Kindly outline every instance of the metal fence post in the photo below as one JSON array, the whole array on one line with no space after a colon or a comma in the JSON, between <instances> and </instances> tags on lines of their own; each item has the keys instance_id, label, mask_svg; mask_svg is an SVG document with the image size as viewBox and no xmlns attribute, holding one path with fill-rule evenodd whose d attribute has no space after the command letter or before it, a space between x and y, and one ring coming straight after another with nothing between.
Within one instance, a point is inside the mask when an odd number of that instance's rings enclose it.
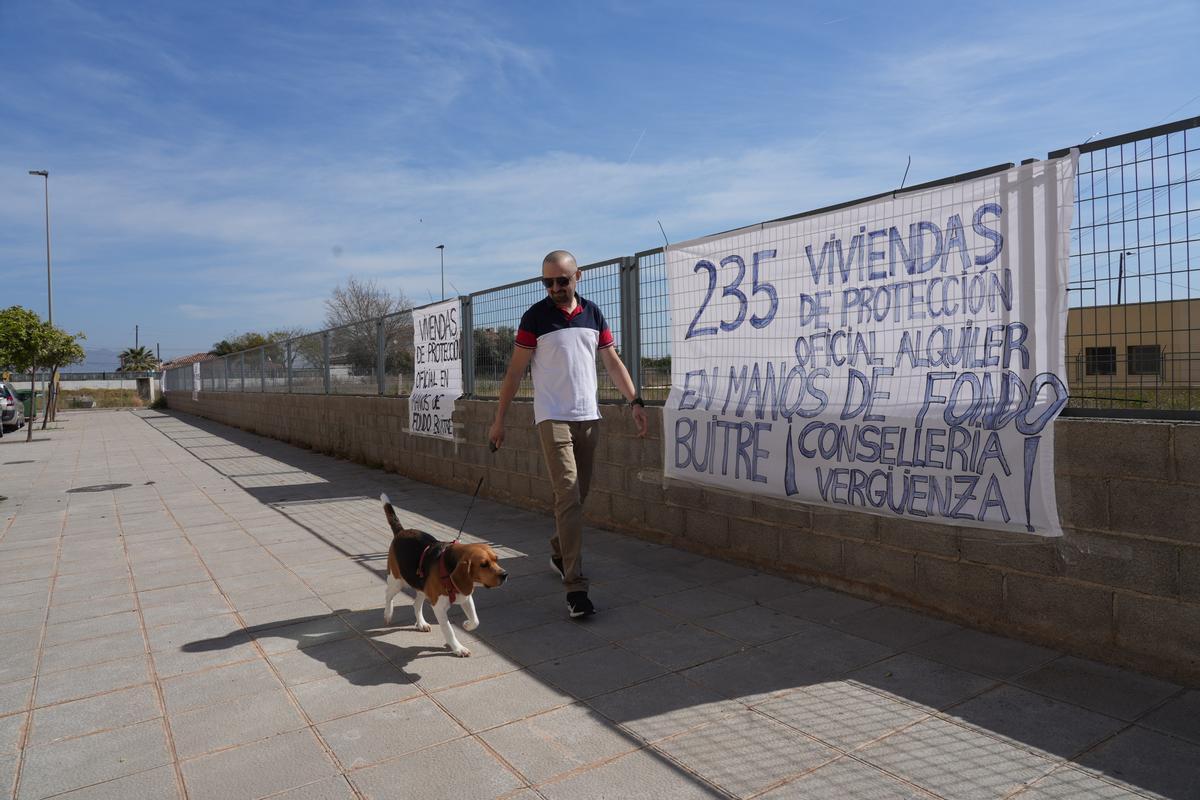
<instances>
[{"instance_id":1,"label":"metal fence post","mask_svg":"<svg viewBox=\"0 0 1200 800\"><path fill-rule=\"evenodd\" d=\"M293 359L292 348L292 343L290 339L285 344L285 361L286 383L286 390L288 394L292 393L292 363Z\"/></svg>"},{"instance_id":2,"label":"metal fence post","mask_svg":"<svg viewBox=\"0 0 1200 800\"><path fill-rule=\"evenodd\" d=\"M266 393L266 368L267 360L266 349L264 346L260 351L260 393Z\"/></svg>"},{"instance_id":3,"label":"metal fence post","mask_svg":"<svg viewBox=\"0 0 1200 800\"><path fill-rule=\"evenodd\" d=\"M461 357L463 368L462 383L463 397L474 397L475 371L475 351L473 329L473 318L471 300L470 296L460 297L462 313L462 350Z\"/></svg>"},{"instance_id":4,"label":"metal fence post","mask_svg":"<svg viewBox=\"0 0 1200 800\"><path fill-rule=\"evenodd\" d=\"M642 375L640 329L640 295L638 261L636 257L623 257L621 261L620 278L622 342L625 353L624 360L637 393L640 394L642 389Z\"/></svg>"},{"instance_id":5,"label":"metal fence post","mask_svg":"<svg viewBox=\"0 0 1200 800\"><path fill-rule=\"evenodd\" d=\"M244 393L246 391L245 368L245 351L242 351L239 358L240 364L239 363L240 379L240 391Z\"/></svg>"},{"instance_id":6,"label":"metal fence post","mask_svg":"<svg viewBox=\"0 0 1200 800\"><path fill-rule=\"evenodd\" d=\"M330 346L330 330L324 330L321 335L322 337L322 356L323 364L324 394L331 394Z\"/></svg>"},{"instance_id":7,"label":"metal fence post","mask_svg":"<svg viewBox=\"0 0 1200 800\"><path fill-rule=\"evenodd\" d=\"M222 372L221 391L229 392L229 356L225 356L221 358L222 368Z\"/></svg>"},{"instance_id":8,"label":"metal fence post","mask_svg":"<svg viewBox=\"0 0 1200 800\"><path fill-rule=\"evenodd\" d=\"M377 361L376 365L378 394L382 396L386 394L386 342L387 344L385 318L381 317L376 320L377 352Z\"/></svg>"}]
</instances>

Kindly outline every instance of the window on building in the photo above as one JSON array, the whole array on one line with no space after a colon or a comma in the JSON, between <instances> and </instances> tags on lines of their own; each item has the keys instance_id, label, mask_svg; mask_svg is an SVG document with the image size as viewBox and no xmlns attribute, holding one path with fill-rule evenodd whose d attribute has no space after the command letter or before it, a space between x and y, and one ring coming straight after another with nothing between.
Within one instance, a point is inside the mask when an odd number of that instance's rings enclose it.
<instances>
[{"instance_id":1,"label":"window on building","mask_svg":"<svg viewBox=\"0 0 1200 800\"><path fill-rule=\"evenodd\" d=\"M1160 345L1137 345L1128 347L1128 375L1162 375L1162 349Z\"/></svg>"},{"instance_id":2,"label":"window on building","mask_svg":"<svg viewBox=\"0 0 1200 800\"><path fill-rule=\"evenodd\" d=\"M1086 347L1085 352L1086 375L1114 375L1116 371L1116 347Z\"/></svg>"}]
</instances>

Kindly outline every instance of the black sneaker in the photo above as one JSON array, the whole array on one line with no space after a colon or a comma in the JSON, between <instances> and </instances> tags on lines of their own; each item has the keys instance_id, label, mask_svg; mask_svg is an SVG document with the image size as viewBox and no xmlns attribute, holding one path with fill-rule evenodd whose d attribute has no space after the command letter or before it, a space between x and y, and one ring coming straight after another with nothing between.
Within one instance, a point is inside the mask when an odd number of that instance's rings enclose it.
<instances>
[{"instance_id":1,"label":"black sneaker","mask_svg":"<svg viewBox=\"0 0 1200 800\"><path fill-rule=\"evenodd\" d=\"M567 594L567 603L570 618L577 618L594 615L596 613L596 609L590 600L586 591L575 591Z\"/></svg>"},{"instance_id":2,"label":"black sneaker","mask_svg":"<svg viewBox=\"0 0 1200 800\"><path fill-rule=\"evenodd\" d=\"M562 560L560 557L551 555L550 562L552 567L560 577L560 579L565 579L565 573Z\"/></svg>"}]
</instances>

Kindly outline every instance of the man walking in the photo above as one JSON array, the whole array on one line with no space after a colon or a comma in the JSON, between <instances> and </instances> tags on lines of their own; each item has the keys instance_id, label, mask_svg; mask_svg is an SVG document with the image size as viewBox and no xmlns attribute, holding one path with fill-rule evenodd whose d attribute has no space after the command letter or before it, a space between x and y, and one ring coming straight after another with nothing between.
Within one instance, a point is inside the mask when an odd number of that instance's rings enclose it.
<instances>
[{"instance_id":1,"label":"man walking","mask_svg":"<svg viewBox=\"0 0 1200 800\"><path fill-rule=\"evenodd\" d=\"M615 386L629 401L639 437L648 430L644 404L615 348L614 338L599 308L575 292L581 275L573 254L559 249L544 257L541 276L548 296L529 308L522 317L516 337L516 345L500 390L497 412L489 433L489 440L497 449L504 440L504 418L527 366L532 362L535 424L554 490L556 531L551 540L552 564L566 586L568 610L572 619L595 614L582 568L582 506L588 491L599 434L596 359L597 352Z\"/></svg>"}]
</instances>

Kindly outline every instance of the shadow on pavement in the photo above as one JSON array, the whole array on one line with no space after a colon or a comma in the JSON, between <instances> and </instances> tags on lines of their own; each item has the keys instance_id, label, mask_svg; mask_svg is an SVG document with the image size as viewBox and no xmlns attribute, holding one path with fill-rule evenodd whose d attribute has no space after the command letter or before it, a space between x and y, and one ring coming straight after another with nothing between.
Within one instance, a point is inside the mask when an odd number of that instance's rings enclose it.
<instances>
[{"instance_id":1,"label":"shadow on pavement","mask_svg":"<svg viewBox=\"0 0 1200 800\"><path fill-rule=\"evenodd\" d=\"M382 626L382 561L390 537L376 497L386 489L407 523L452 539L470 496L417 483L203 420L170 413L146 417L147 422L264 504L301 526L317 540L378 577L378 600L324 615L288 617L183 645L190 652L225 648L254 636L268 652L299 651L349 681L379 682L388 674L364 669L363 641L398 671L393 679L443 690L520 671L572 699L689 782L695 794L748 796L785 783L820 795L820 775L841 775L842 797L855 783L917 797L915 785L942 796L1011 796L1030 783L1049 796L1085 796L1126 786L1172 798L1196 797L1200 779L1200 726L1179 711L1196 700L1176 685L910 612L604 531L588 530L588 568L601 614L584 624L565 619L561 585L543 564L550 519L480 499L467 522L465 534L503 548L511 578L505 587L477 598L482 626L472 634L455 631L475 654L466 662L447 653L439 630L421 634L411 629L411 609L399 602L395 626ZM620 769L605 773L618 786Z\"/></svg>"}]
</instances>

